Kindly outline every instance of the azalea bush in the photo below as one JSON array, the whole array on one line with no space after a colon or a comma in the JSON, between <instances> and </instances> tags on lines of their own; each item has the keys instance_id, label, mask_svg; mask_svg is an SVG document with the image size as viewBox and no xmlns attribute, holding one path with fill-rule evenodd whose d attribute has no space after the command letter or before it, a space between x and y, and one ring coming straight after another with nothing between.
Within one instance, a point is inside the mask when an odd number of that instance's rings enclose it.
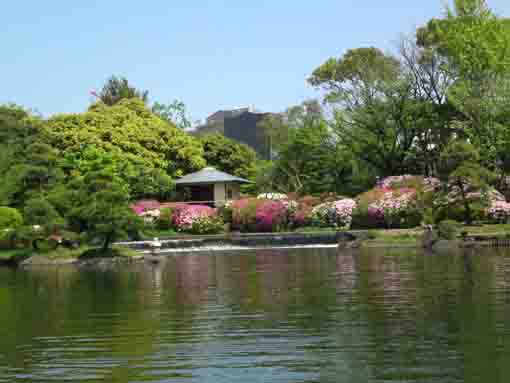
<instances>
[{"instance_id":1,"label":"azalea bush","mask_svg":"<svg viewBox=\"0 0 510 383\"><path fill-rule=\"evenodd\" d=\"M224 222L222 216L206 216L202 217L199 217L193 220L191 227L187 231L191 234L203 235L210 234L218 234L224 231Z\"/></svg>"},{"instance_id":2,"label":"azalea bush","mask_svg":"<svg viewBox=\"0 0 510 383\"><path fill-rule=\"evenodd\" d=\"M294 206L290 210L289 221L292 227L296 228L308 226L312 225L313 217L313 208L321 203L321 199L316 197L310 196L305 196L296 200L292 200Z\"/></svg>"},{"instance_id":3,"label":"azalea bush","mask_svg":"<svg viewBox=\"0 0 510 383\"><path fill-rule=\"evenodd\" d=\"M161 204L156 200L140 200L130 205L131 210L135 213L135 215L142 218L145 224L149 224L150 225L155 223L159 220L161 212Z\"/></svg>"},{"instance_id":4,"label":"azalea bush","mask_svg":"<svg viewBox=\"0 0 510 383\"><path fill-rule=\"evenodd\" d=\"M257 196L257 199L270 200L282 200L290 198L288 196L288 195L280 193L262 193Z\"/></svg>"},{"instance_id":5,"label":"azalea bush","mask_svg":"<svg viewBox=\"0 0 510 383\"><path fill-rule=\"evenodd\" d=\"M157 217L156 224L157 228L161 230L165 230L174 229L174 225L173 218L175 213L180 210L187 208L189 204L181 203L166 203L161 205L161 210L160 208L158 219Z\"/></svg>"},{"instance_id":6,"label":"azalea bush","mask_svg":"<svg viewBox=\"0 0 510 383\"><path fill-rule=\"evenodd\" d=\"M240 199L242 200L233 201L230 207L232 215L232 223L234 228L246 232L272 232L284 230L288 227L291 216L298 210L298 205L296 201L285 199L280 200L272 199L252 198Z\"/></svg>"},{"instance_id":7,"label":"azalea bush","mask_svg":"<svg viewBox=\"0 0 510 383\"><path fill-rule=\"evenodd\" d=\"M258 206L264 203L265 200L254 198L245 198L240 200L232 201L230 206L232 213L232 223L234 228L243 231L256 231L256 225L257 221L256 214Z\"/></svg>"},{"instance_id":8,"label":"azalea bush","mask_svg":"<svg viewBox=\"0 0 510 383\"><path fill-rule=\"evenodd\" d=\"M285 204L284 202L275 200L266 200L258 205L255 213L256 219L256 225L257 231L264 232L280 231L285 227L288 221L288 208L289 204Z\"/></svg>"},{"instance_id":9,"label":"azalea bush","mask_svg":"<svg viewBox=\"0 0 510 383\"><path fill-rule=\"evenodd\" d=\"M316 206L312 209L312 224L323 227L331 227L350 228L352 221L352 214L357 204L355 200L351 199L342 199L337 201L324 203Z\"/></svg>"},{"instance_id":10,"label":"azalea bush","mask_svg":"<svg viewBox=\"0 0 510 383\"><path fill-rule=\"evenodd\" d=\"M388 177L378 182L376 188L364 193L357 197L357 207L353 215L353 227L362 229L371 228L411 228L419 225L423 219L425 207L433 197L435 192L440 186L439 180L435 178L426 178L418 176L406 175L396 176Z\"/></svg>"},{"instance_id":11,"label":"azalea bush","mask_svg":"<svg viewBox=\"0 0 510 383\"><path fill-rule=\"evenodd\" d=\"M462 192L464 192L470 208L472 219L476 221L482 221L487 219L494 220L500 208L506 203L505 198L500 192L492 188L477 188L470 185L465 185L464 191L455 186L447 186L447 192L438 193L435 197L432 203L434 214L434 221L439 222L445 220L449 220L464 221L465 217L465 205L462 198ZM495 210L491 207L497 207Z\"/></svg>"},{"instance_id":12,"label":"azalea bush","mask_svg":"<svg viewBox=\"0 0 510 383\"><path fill-rule=\"evenodd\" d=\"M151 211L159 210L161 206L161 204L156 200L139 200L141 201L137 201L130 205L131 208L136 215L141 216L145 213Z\"/></svg>"},{"instance_id":13,"label":"azalea bush","mask_svg":"<svg viewBox=\"0 0 510 383\"><path fill-rule=\"evenodd\" d=\"M493 201L487 209L486 213L488 218L491 222L498 223L510 223L510 203L503 201L499 200L497 201Z\"/></svg>"},{"instance_id":14,"label":"azalea bush","mask_svg":"<svg viewBox=\"0 0 510 383\"><path fill-rule=\"evenodd\" d=\"M423 214L422 210L417 205L417 190L410 188L402 188L397 190L391 190L385 191L384 195L380 199L369 204L367 212L369 216L373 218L374 222L383 223L384 227L389 228L404 228L415 227L420 224Z\"/></svg>"},{"instance_id":15,"label":"azalea bush","mask_svg":"<svg viewBox=\"0 0 510 383\"><path fill-rule=\"evenodd\" d=\"M216 217L216 210L208 206L202 205L190 205L185 207L180 208L175 211L172 218L174 226L178 231L183 232L190 232L195 222L200 219L212 217Z\"/></svg>"}]
</instances>

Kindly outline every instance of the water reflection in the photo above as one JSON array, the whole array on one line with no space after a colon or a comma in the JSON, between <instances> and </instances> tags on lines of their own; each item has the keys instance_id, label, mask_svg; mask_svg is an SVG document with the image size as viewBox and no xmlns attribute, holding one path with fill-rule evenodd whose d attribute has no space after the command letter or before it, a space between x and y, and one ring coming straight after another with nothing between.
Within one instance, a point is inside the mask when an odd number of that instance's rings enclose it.
<instances>
[{"instance_id":1,"label":"water reflection","mask_svg":"<svg viewBox=\"0 0 510 383\"><path fill-rule=\"evenodd\" d=\"M334 249L302 249L182 255L133 265L81 270L73 267L24 271L0 270L0 382L78 381L83 382L203 382L264 382L506 382L510 374L510 323L510 254L506 252L469 252L453 255L355 250L339 252Z\"/></svg>"}]
</instances>

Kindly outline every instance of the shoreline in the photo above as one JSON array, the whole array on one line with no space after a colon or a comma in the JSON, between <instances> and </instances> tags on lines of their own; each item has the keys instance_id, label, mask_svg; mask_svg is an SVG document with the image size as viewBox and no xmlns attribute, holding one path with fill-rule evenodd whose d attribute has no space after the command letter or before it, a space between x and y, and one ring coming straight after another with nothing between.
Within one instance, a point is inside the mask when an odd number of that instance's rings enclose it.
<instances>
[{"instance_id":1,"label":"shoreline","mask_svg":"<svg viewBox=\"0 0 510 383\"><path fill-rule=\"evenodd\" d=\"M376 230L348 230L330 231L322 230L306 232L271 233L240 233L236 232L217 235L184 235L161 238L157 247L153 247L153 241L149 240L129 242L118 242L114 246L119 255L111 257L80 258L80 255L86 247L70 252L74 255L61 256L63 249L47 253L37 253L33 252L28 256L19 256L27 250L9 251L0 256L0 267L20 267L73 265L84 266L103 264L122 264L160 257L168 257L176 255L202 254L222 252L260 250L287 250L320 247L328 247L342 249L379 249L383 250L402 249L417 250L424 249L422 241L423 230L420 228L410 229ZM510 236L504 231L494 232L494 227L484 227L485 232L475 227L471 227L470 234L464 235L461 239L436 241L431 250L435 251L456 250L473 248L504 247L510 247ZM5 255L12 252L11 256Z\"/></svg>"}]
</instances>

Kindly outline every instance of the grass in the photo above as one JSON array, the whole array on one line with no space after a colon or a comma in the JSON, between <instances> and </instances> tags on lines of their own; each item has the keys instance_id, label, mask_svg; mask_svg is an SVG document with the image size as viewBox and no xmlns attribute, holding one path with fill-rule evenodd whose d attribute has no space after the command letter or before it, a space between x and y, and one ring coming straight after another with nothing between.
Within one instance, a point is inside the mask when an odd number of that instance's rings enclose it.
<instances>
[{"instance_id":1,"label":"grass","mask_svg":"<svg viewBox=\"0 0 510 383\"><path fill-rule=\"evenodd\" d=\"M328 227L322 227L308 226L306 227L302 227L295 230L294 233L311 233L318 232L316 233L329 232L334 232L339 231L339 229Z\"/></svg>"},{"instance_id":2,"label":"grass","mask_svg":"<svg viewBox=\"0 0 510 383\"><path fill-rule=\"evenodd\" d=\"M423 230L409 229L407 230L370 230L369 232L373 238L373 239L367 241L367 243L388 244L412 244L416 243Z\"/></svg>"},{"instance_id":3,"label":"grass","mask_svg":"<svg viewBox=\"0 0 510 383\"><path fill-rule=\"evenodd\" d=\"M105 253L102 252L100 248L94 248L86 246L83 246L76 249L59 248L54 250L39 251L37 252L31 249L0 250L0 259L7 260L23 260L29 258L30 256L37 255L52 261L67 260L79 259L96 258L130 257L135 257L140 255L138 252L129 248L120 246L114 246Z\"/></svg>"},{"instance_id":4,"label":"grass","mask_svg":"<svg viewBox=\"0 0 510 383\"><path fill-rule=\"evenodd\" d=\"M164 238L173 237L178 235L182 235L181 233L177 233L175 230L171 229L147 229L143 231L142 235L143 239Z\"/></svg>"},{"instance_id":5,"label":"grass","mask_svg":"<svg viewBox=\"0 0 510 383\"><path fill-rule=\"evenodd\" d=\"M510 235L510 224L484 224L480 225L469 225L471 226L464 225L459 228L459 233L464 231L471 235L485 235L489 236L506 235Z\"/></svg>"}]
</instances>

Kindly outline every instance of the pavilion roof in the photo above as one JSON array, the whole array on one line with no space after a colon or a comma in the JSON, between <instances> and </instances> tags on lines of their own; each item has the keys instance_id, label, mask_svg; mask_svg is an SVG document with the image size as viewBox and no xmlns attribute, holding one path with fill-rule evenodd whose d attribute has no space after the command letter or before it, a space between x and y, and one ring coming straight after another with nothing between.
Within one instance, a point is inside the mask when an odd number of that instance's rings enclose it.
<instances>
[{"instance_id":1,"label":"pavilion roof","mask_svg":"<svg viewBox=\"0 0 510 383\"><path fill-rule=\"evenodd\" d=\"M214 168L210 167L206 167L200 171L186 175L176 181L176 185L195 185L204 184L227 183L252 183L251 181L222 172Z\"/></svg>"}]
</instances>

